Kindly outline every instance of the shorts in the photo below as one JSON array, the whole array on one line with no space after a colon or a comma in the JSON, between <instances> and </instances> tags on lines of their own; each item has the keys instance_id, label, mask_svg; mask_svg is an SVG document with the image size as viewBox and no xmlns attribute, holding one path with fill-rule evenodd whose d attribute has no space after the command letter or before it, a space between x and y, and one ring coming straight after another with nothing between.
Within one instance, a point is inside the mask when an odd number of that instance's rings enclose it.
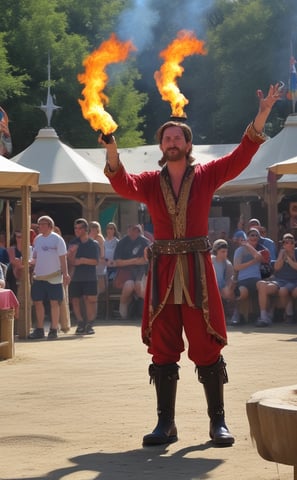
<instances>
[{"instance_id":1,"label":"shorts","mask_svg":"<svg viewBox=\"0 0 297 480\"><path fill-rule=\"evenodd\" d=\"M277 279L275 278L272 283L276 284L279 288L285 288L290 292L292 292L296 287L297 289L297 281L293 281L282 279Z\"/></svg>"},{"instance_id":2,"label":"shorts","mask_svg":"<svg viewBox=\"0 0 297 480\"><path fill-rule=\"evenodd\" d=\"M257 282L261 280L260 278L247 278L249 279L245 279L238 281L237 286L238 287L242 286L248 289L249 293L253 294L256 293L257 293L257 288L256 286Z\"/></svg>"},{"instance_id":3,"label":"shorts","mask_svg":"<svg viewBox=\"0 0 297 480\"><path fill-rule=\"evenodd\" d=\"M52 284L47 281L43 280L33 280L31 288L31 295L32 301L46 301L55 300L61 302L63 301L64 293L62 284Z\"/></svg>"},{"instance_id":4,"label":"shorts","mask_svg":"<svg viewBox=\"0 0 297 480\"><path fill-rule=\"evenodd\" d=\"M75 281L70 283L68 293L69 291L69 298L79 298L83 296L97 296L97 280L95 281Z\"/></svg>"}]
</instances>

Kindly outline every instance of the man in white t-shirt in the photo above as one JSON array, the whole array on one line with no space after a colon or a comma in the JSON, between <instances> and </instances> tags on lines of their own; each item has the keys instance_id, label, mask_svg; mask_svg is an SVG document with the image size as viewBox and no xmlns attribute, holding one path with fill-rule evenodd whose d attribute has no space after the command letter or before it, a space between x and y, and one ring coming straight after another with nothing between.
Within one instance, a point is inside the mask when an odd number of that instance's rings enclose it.
<instances>
[{"instance_id":1,"label":"man in white t-shirt","mask_svg":"<svg viewBox=\"0 0 297 480\"><path fill-rule=\"evenodd\" d=\"M34 267L33 281L31 289L31 297L35 307L37 323L36 327L33 332L29 335L28 339L39 339L44 337L44 323L45 311L44 302L49 300L51 316L51 326L47 337L49 340L56 339L60 314L60 304L64 298L63 285L68 285L70 281L67 264L67 249L64 239L59 235L53 231L54 227L54 222L52 218L48 216L43 216L38 219L38 225L40 234L36 237L34 243L32 263Z\"/></svg>"}]
</instances>

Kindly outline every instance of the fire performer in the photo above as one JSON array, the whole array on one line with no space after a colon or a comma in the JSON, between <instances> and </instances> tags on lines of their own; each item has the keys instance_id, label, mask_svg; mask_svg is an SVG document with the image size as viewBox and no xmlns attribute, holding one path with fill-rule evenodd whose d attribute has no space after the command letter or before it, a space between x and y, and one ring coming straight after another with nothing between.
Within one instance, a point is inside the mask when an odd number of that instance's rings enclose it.
<instances>
[{"instance_id":1,"label":"fire performer","mask_svg":"<svg viewBox=\"0 0 297 480\"><path fill-rule=\"evenodd\" d=\"M259 147L265 140L263 129L268 116L274 104L280 97L279 84L271 85L266 97L258 90L259 110L253 122L249 124L239 145L228 155L203 165L192 165L192 130L183 122L169 121L162 125L157 132L162 158L159 163L162 171L144 172L139 175L127 173L119 158L114 137L107 144L100 135L98 141L107 149L107 161L105 172L113 187L121 196L147 205L153 222L155 240L150 249L150 264L142 325L142 338L152 356L152 362L149 368L149 374L156 387L158 422L153 432L143 436L143 446L165 444L177 441L177 429L175 423L175 404L180 355L184 350L183 329L188 341L188 356L195 364L199 382L203 384L207 402L210 425L209 435L215 445L231 446L235 440L225 423L223 386L228 380L226 366L221 351L227 342L224 314L212 264L208 236L208 216L214 192L224 183L234 178L247 167Z\"/></svg>"}]
</instances>

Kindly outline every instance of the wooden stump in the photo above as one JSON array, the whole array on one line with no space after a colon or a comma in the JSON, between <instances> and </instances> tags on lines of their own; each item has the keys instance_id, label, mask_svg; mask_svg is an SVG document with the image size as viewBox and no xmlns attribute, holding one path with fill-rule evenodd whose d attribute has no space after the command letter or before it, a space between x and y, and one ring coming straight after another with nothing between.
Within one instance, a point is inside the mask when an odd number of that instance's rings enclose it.
<instances>
[{"instance_id":1,"label":"wooden stump","mask_svg":"<svg viewBox=\"0 0 297 480\"><path fill-rule=\"evenodd\" d=\"M14 339L14 309L6 309L4 310L0 310L0 359L8 359L13 358L15 354Z\"/></svg>"},{"instance_id":2,"label":"wooden stump","mask_svg":"<svg viewBox=\"0 0 297 480\"><path fill-rule=\"evenodd\" d=\"M294 480L297 480L297 385L290 386L266 390L257 392L251 396L246 405L247 414L250 427L251 436L255 441L259 455L266 460L294 466Z\"/></svg>"}]
</instances>

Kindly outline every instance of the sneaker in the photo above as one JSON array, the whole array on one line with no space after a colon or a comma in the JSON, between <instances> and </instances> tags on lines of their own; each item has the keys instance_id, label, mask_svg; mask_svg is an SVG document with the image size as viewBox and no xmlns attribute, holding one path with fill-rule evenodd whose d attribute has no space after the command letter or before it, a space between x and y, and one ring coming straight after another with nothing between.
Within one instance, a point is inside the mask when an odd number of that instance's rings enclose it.
<instances>
[{"instance_id":1,"label":"sneaker","mask_svg":"<svg viewBox=\"0 0 297 480\"><path fill-rule=\"evenodd\" d=\"M83 322L78 322L78 325L75 332L76 335L81 335L85 333L85 326Z\"/></svg>"},{"instance_id":2,"label":"sneaker","mask_svg":"<svg viewBox=\"0 0 297 480\"><path fill-rule=\"evenodd\" d=\"M239 325L241 323L240 319L240 315L238 311L235 310L230 320L230 325Z\"/></svg>"},{"instance_id":3,"label":"sneaker","mask_svg":"<svg viewBox=\"0 0 297 480\"><path fill-rule=\"evenodd\" d=\"M57 331L57 329L50 329L47 337L48 340L53 340L58 338Z\"/></svg>"},{"instance_id":4,"label":"sneaker","mask_svg":"<svg viewBox=\"0 0 297 480\"><path fill-rule=\"evenodd\" d=\"M285 314L284 321L284 323L288 324L292 324L296 322L295 321L294 315Z\"/></svg>"},{"instance_id":5,"label":"sneaker","mask_svg":"<svg viewBox=\"0 0 297 480\"><path fill-rule=\"evenodd\" d=\"M95 334L95 330L93 328L90 323L88 323L85 328L85 333L89 335L91 334Z\"/></svg>"},{"instance_id":6,"label":"sneaker","mask_svg":"<svg viewBox=\"0 0 297 480\"><path fill-rule=\"evenodd\" d=\"M39 339L44 338L44 329L42 328L35 328L33 332L32 332L28 335L28 339Z\"/></svg>"},{"instance_id":7,"label":"sneaker","mask_svg":"<svg viewBox=\"0 0 297 480\"><path fill-rule=\"evenodd\" d=\"M258 327L267 327L271 325L271 320L269 318L263 319L259 318L257 321L255 326Z\"/></svg>"}]
</instances>

